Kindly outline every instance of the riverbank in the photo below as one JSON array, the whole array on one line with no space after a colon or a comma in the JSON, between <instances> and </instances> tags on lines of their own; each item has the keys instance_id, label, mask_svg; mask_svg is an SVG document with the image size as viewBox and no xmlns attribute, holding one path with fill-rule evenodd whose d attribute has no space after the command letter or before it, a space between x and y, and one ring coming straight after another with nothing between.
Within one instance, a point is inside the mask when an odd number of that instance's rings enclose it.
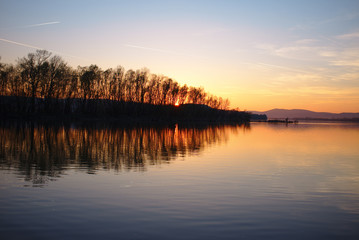
<instances>
[{"instance_id":1,"label":"riverbank","mask_svg":"<svg viewBox=\"0 0 359 240\"><path fill-rule=\"evenodd\" d=\"M178 106L172 105L158 105L143 103L117 101L102 99L90 99L86 100L80 99L44 99L36 98L34 99L23 97L0 96L0 108L1 118L6 119L21 119L41 121L107 121L111 122L147 124L152 123L170 124L177 123L189 123L193 122L202 123L248 123L251 117L250 113L243 111L214 109L205 105L197 104L183 104Z\"/></svg>"}]
</instances>

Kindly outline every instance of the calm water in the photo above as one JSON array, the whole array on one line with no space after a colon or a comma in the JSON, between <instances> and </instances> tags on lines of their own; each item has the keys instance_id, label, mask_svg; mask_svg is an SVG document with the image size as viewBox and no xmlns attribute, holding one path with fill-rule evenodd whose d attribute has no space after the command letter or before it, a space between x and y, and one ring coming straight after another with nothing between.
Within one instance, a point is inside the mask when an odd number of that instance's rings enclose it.
<instances>
[{"instance_id":1,"label":"calm water","mask_svg":"<svg viewBox=\"0 0 359 240\"><path fill-rule=\"evenodd\" d=\"M1 123L0 128L0 235L2 239L205 239L359 239L359 125L331 123L304 123L293 125L254 123L249 126L203 126L195 128L175 126L171 128L150 128L103 126L48 126L19 123Z\"/></svg>"}]
</instances>

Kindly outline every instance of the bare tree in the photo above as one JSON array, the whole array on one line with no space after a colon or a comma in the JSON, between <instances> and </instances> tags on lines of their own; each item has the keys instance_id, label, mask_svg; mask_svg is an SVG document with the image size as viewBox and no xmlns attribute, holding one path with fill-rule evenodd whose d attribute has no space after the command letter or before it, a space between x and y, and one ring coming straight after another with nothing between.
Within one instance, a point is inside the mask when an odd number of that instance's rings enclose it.
<instances>
[{"instance_id":1,"label":"bare tree","mask_svg":"<svg viewBox=\"0 0 359 240\"><path fill-rule=\"evenodd\" d=\"M135 100L135 87L134 89L136 78L136 72L131 69L127 71L125 75L125 101L134 102Z\"/></svg>"},{"instance_id":2,"label":"bare tree","mask_svg":"<svg viewBox=\"0 0 359 240\"><path fill-rule=\"evenodd\" d=\"M47 61L52 54L45 50L37 50L36 53L29 53L28 56L18 60L19 67L21 72L21 77L27 89L26 92L31 98L31 103L32 107L31 111L34 112L35 108L35 97L38 97L39 87L41 82L46 75L46 71L48 70L48 63Z\"/></svg>"},{"instance_id":3,"label":"bare tree","mask_svg":"<svg viewBox=\"0 0 359 240\"><path fill-rule=\"evenodd\" d=\"M186 102L188 93L188 87L185 83L185 85L181 87L180 86L179 93L178 99L179 99L178 103L180 104L184 104Z\"/></svg>"},{"instance_id":4,"label":"bare tree","mask_svg":"<svg viewBox=\"0 0 359 240\"><path fill-rule=\"evenodd\" d=\"M40 85L42 94L41 95L46 98L51 98L56 97L58 98L64 95L63 93L66 89L66 85L68 84L69 78L68 73L69 75L69 69L66 65L62 58L58 56L54 56L44 63L44 67L43 74Z\"/></svg>"},{"instance_id":5,"label":"bare tree","mask_svg":"<svg viewBox=\"0 0 359 240\"><path fill-rule=\"evenodd\" d=\"M89 67L86 67L82 69L82 72L80 77L81 87L81 88L83 92L83 97L85 100L94 96L95 88L95 81L99 79L100 75L98 66L94 65L90 65Z\"/></svg>"}]
</instances>

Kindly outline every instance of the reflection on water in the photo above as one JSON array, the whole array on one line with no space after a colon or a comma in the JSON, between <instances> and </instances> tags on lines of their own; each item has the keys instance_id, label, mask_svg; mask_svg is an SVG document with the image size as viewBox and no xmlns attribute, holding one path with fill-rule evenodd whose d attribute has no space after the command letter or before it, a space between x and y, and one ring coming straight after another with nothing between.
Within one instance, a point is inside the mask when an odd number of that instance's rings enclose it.
<instances>
[{"instance_id":1,"label":"reflection on water","mask_svg":"<svg viewBox=\"0 0 359 240\"><path fill-rule=\"evenodd\" d=\"M222 239L304 239L308 240L329 239L359 239L359 125L330 123L302 123L295 125L252 123L250 128L243 126L160 127L78 126L35 125L20 123L3 123L0 128L0 234L3 239L173 239L213 240Z\"/></svg>"},{"instance_id":2,"label":"reflection on water","mask_svg":"<svg viewBox=\"0 0 359 240\"><path fill-rule=\"evenodd\" d=\"M235 126L229 127L214 125L195 127L183 127L176 125L170 128L166 127L140 127L96 126L92 125L85 127L54 125L41 125L25 122L19 122L11 123L7 122L0 125L0 160L1 168L10 168L17 169L27 180L37 184L41 184L64 174L68 168L74 167L78 169L84 169L89 173L95 173L99 169L112 169L118 171L145 171L148 165L158 165L169 162L176 157L182 157L199 153L207 147L227 140L229 132L237 131L241 128L249 128L243 125L239 128Z\"/></svg>"}]
</instances>

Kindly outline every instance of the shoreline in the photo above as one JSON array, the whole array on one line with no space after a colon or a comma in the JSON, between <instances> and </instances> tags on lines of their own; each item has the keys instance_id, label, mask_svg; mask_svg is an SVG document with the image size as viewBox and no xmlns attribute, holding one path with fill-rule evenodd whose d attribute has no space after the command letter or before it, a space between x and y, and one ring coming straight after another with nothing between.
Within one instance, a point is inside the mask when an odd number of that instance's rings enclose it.
<instances>
[{"instance_id":1,"label":"shoreline","mask_svg":"<svg viewBox=\"0 0 359 240\"><path fill-rule=\"evenodd\" d=\"M88 100L76 99L39 99L23 98L0 96L0 114L2 119L23 119L33 121L64 121L68 122L75 121L104 121L110 122L147 124L149 123L154 124L158 123L163 124L188 123L232 123L241 124L250 122L251 113L243 111L215 109L203 104L183 104L178 106L172 105L159 105L144 103L118 101L102 99L92 99Z\"/></svg>"}]
</instances>

